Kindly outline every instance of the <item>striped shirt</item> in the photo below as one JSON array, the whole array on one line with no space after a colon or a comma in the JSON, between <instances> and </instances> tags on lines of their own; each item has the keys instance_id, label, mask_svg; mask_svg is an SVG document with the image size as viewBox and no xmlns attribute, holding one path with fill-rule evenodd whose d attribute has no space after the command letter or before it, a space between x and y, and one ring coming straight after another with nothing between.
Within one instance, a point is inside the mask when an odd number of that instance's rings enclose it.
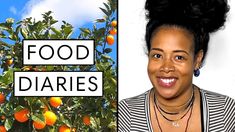
<instances>
[{"instance_id":1,"label":"striped shirt","mask_svg":"<svg viewBox=\"0 0 235 132\"><path fill-rule=\"evenodd\" d=\"M227 96L201 89L200 90L201 96L202 116L203 120L202 121L202 125L204 132L235 132L235 100ZM149 110L150 112L149 103L149 98L150 90L148 90L148 91L140 95L120 101L119 105L118 118L118 131L123 132L153 132L153 129L151 125L150 117Z\"/></svg>"}]
</instances>

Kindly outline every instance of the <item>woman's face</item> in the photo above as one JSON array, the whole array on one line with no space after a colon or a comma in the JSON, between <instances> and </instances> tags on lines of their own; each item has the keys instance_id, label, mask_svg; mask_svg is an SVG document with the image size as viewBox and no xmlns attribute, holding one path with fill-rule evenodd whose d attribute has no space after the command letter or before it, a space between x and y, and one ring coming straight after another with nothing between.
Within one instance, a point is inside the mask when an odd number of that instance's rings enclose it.
<instances>
[{"instance_id":1,"label":"woman's face","mask_svg":"<svg viewBox=\"0 0 235 132\"><path fill-rule=\"evenodd\" d=\"M151 41L151 47L149 52L148 73L150 79L157 92L160 96L168 99L176 97L191 87L192 87L193 70L198 68L200 66L201 60L203 54L194 56L194 51L193 36L187 30L178 27L168 26L164 26L159 28L157 32L153 34Z\"/></svg>"}]
</instances>

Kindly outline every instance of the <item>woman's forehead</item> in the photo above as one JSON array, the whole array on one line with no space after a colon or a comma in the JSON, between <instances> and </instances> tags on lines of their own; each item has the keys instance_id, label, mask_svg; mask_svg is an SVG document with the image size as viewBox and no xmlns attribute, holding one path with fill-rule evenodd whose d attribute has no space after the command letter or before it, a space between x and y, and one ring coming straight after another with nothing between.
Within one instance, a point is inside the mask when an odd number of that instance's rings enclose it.
<instances>
[{"instance_id":1,"label":"woman's forehead","mask_svg":"<svg viewBox=\"0 0 235 132\"><path fill-rule=\"evenodd\" d=\"M193 51L193 35L189 33L186 29L180 28L173 26L172 27L166 26L167 27L163 27L159 28L155 34L153 34L151 41L151 48L160 48L167 51L180 50L184 50L189 52Z\"/></svg>"}]
</instances>

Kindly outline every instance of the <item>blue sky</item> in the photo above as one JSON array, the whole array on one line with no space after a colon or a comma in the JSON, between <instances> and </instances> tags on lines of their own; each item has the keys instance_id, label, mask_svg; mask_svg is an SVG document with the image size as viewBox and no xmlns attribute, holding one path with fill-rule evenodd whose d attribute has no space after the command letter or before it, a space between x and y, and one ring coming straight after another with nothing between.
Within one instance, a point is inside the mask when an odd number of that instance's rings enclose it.
<instances>
[{"instance_id":1,"label":"blue sky","mask_svg":"<svg viewBox=\"0 0 235 132\"><path fill-rule=\"evenodd\" d=\"M6 18L11 17L15 19L15 20L19 20L21 19L21 15L23 10L22 10L24 6L28 0L16 0L18 1L14 0L1 0L0 9L0 20L1 22L5 21Z\"/></svg>"},{"instance_id":2,"label":"blue sky","mask_svg":"<svg viewBox=\"0 0 235 132\"><path fill-rule=\"evenodd\" d=\"M14 18L16 22L23 19L24 18L28 17L32 17L36 19L36 20L40 20L41 18L41 14L50 10L53 12L53 17L60 22L64 19L67 23L68 22L74 26L74 36L78 36L79 32L78 28L82 27L89 28L93 25L94 20L98 18L102 18L104 14L103 14L99 8L99 7L103 7L103 2L106 2L106 0L70 0L69 2L65 0L1 0L0 9L0 22L4 22L7 18ZM115 61L117 54L116 43L112 46L105 46L113 49L113 53L109 54ZM115 39L117 39L116 37L115 35Z\"/></svg>"}]
</instances>

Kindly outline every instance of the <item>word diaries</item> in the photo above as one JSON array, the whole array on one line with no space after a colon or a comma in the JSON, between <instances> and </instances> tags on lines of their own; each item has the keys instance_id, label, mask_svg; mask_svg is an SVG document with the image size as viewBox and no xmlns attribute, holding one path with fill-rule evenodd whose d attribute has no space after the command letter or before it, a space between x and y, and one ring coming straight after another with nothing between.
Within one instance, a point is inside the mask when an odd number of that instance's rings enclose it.
<instances>
[{"instance_id":1,"label":"word diaries","mask_svg":"<svg viewBox=\"0 0 235 132\"><path fill-rule=\"evenodd\" d=\"M46 72L38 71L21 71L17 72L14 72L14 96L103 96L103 72L87 71L88 72L80 71L50 71ZM74 65L94 65L94 50L95 52L94 40L23 40L23 65L32 65L36 66L49 65L60 65L58 66L67 65L65 66Z\"/></svg>"}]
</instances>

